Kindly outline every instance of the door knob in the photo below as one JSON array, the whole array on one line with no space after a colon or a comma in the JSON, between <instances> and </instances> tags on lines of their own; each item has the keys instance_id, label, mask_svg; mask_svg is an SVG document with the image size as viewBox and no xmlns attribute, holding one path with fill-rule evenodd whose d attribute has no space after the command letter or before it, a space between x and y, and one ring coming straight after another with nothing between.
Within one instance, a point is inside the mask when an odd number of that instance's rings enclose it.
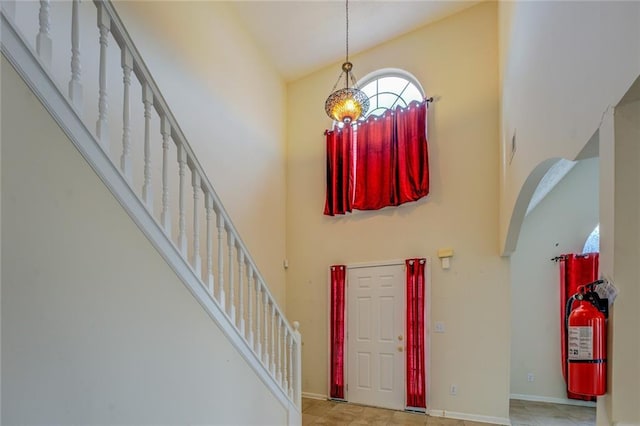
<instances>
[{"instance_id":1,"label":"door knob","mask_svg":"<svg viewBox=\"0 0 640 426\"><path fill-rule=\"evenodd\" d=\"M403 340L403 336L401 335L399 335L398 338L399 341L402 341Z\"/></svg>"},{"instance_id":2,"label":"door knob","mask_svg":"<svg viewBox=\"0 0 640 426\"><path fill-rule=\"evenodd\" d=\"M403 352L403 347L402 346L398 346L398 352Z\"/></svg>"}]
</instances>

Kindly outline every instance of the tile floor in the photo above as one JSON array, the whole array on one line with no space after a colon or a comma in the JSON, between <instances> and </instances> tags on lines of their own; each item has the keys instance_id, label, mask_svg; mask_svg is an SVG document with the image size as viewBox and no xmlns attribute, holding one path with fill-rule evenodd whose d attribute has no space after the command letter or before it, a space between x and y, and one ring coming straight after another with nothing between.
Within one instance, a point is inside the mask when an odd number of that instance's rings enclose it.
<instances>
[{"instance_id":1,"label":"tile floor","mask_svg":"<svg viewBox=\"0 0 640 426\"><path fill-rule=\"evenodd\" d=\"M488 426L488 424L469 421L427 416L423 414L410 413L383 409L352 404L303 398L302 404L303 426L310 425L334 425L338 426L365 425L395 426L406 425L447 426ZM512 426L595 426L595 408L570 406L544 403L540 403L512 400L510 405Z\"/></svg>"},{"instance_id":2,"label":"tile floor","mask_svg":"<svg viewBox=\"0 0 640 426\"><path fill-rule=\"evenodd\" d=\"M595 426L596 422L596 409L593 407L588 407L525 401L517 400L510 400L510 415L512 426Z\"/></svg>"}]
</instances>

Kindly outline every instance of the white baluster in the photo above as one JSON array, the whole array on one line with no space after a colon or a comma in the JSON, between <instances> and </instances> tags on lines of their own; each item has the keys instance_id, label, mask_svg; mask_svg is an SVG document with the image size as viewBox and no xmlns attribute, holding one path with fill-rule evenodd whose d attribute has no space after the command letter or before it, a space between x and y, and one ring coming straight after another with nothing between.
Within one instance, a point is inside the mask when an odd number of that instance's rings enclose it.
<instances>
[{"instance_id":1,"label":"white baluster","mask_svg":"<svg viewBox=\"0 0 640 426\"><path fill-rule=\"evenodd\" d=\"M247 288L248 310L248 340L251 347L255 348L254 336L253 327L254 322L253 315L253 298L251 292L253 284L254 274L253 268L250 263L248 266L248 283Z\"/></svg>"},{"instance_id":2,"label":"white baluster","mask_svg":"<svg viewBox=\"0 0 640 426\"><path fill-rule=\"evenodd\" d=\"M161 222L167 236L171 237L171 218L169 202L169 154L171 135L171 124L166 114L163 114L161 120L161 131L163 140L162 147L163 151L162 176L162 203Z\"/></svg>"},{"instance_id":3,"label":"white baluster","mask_svg":"<svg viewBox=\"0 0 640 426\"><path fill-rule=\"evenodd\" d=\"M254 347L257 355L258 359L262 358L261 328L260 319L261 314L260 303L261 302L260 285L257 275L255 280L256 290L255 322L256 336L256 343Z\"/></svg>"},{"instance_id":4,"label":"white baluster","mask_svg":"<svg viewBox=\"0 0 640 426\"><path fill-rule=\"evenodd\" d=\"M227 231L228 255L228 261L229 269L228 273L229 283L229 315L235 327L237 323L236 317L235 300L234 275L234 255L235 238L233 234L229 228Z\"/></svg>"},{"instance_id":5,"label":"white baluster","mask_svg":"<svg viewBox=\"0 0 640 426\"><path fill-rule=\"evenodd\" d=\"M109 132L107 120L108 112L107 89L107 57L108 37L110 30L110 19L106 11L104 4L100 3L98 6L98 26L100 34L99 40L100 46L99 84L98 119L96 126L96 131L97 137L106 153L109 147Z\"/></svg>"},{"instance_id":6,"label":"white baluster","mask_svg":"<svg viewBox=\"0 0 640 426\"><path fill-rule=\"evenodd\" d=\"M246 335L244 313L244 269L245 263L244 252L238 244L237 250L238 250L238 278L239 310L239 328L240 332L243 337Z\"/></svg>"},{"instance_id":7,"label":"white baluster","mask_svg":"<svg viewBox=\"0 0 640 426\"><path fill-rule=\"evenodd\" d=\"M68 85L69 95L72 104L79 115L81 115L83 111L83 89L81 81L80 43L80 31L79 10L80 0L73 0L72 5L72 19L71 42L71 50L72 54L71 61L71 78Z\"/></svg>"},{"instance_id":8,"label":"white baluster","mask_svg":"<svg viewBox=\"0 0 640 426\"><path fill-rule=\"evenodd\" d=\"M288 346L289 330L288 326L285 323L284 331L283 348L284 346L283 357L283 381L282 386L284 390L288 393L289 389L289 381L288 374L290 370L288 368L288 359L287 355L288 351L287 350Z\"/></svg>"},{"instance_id":9,"label":"white baluster","mask_svg":"<svg viewBox=\"0 0 640 426\"><path fill-rule=\"evenodd\" d=\"M213 202L211 194L207 189L205 196L206 209L207 233L207 282L209 293L215 298L214 287L213 262L213 227L212 222Z\"/></svg>"},{"instance_id":10,"label":"white baluster","mask_svg":"<svg viewBox=\"0 0 640 426\"><path fill-rule=\"evenodd\" d=\"M271 348L271 365L270 369L273 376L275 376L276 372L275 361L276 363L275 350L276 346L275 331L275 305L274 301L271 301L271 322L270 320L271 326L270 338Z\"/></svg>"},{"instance_id":11,"label":"white baluster","mask_svg":"<svg viewBox=\"0 0 640 426\"><path fill-rule=\"evenodd\" d=\"M153 94L150 86L148 83L144 83L142 89L142 98L144 106L145 129L144 144L144 182L142 192L142 197L145 204L150 213L153 214L153 200L151 174L151 164L150 131L151 110L153 99Z\"/></svg>"},{"instance_id":12,"label":"white baluster","mask_svg":"<svg viewBox=\"0 0 640 426\"><path fill-rule=\"evenodd\" d=\"M5 15L9 18L10 22L15 20L15 12L16 0L3 0L0 2L1 6L4 11Z\"/></svg>"},{"instance_id":13,"label":"white baluster","mask_svg":"<svg viewBox=\"0 0 640 426\"><path fill-rule=\"evenodd\" d=\"M201 178L195 167L192 171L193 201L193 254L192 265L198 277L202 277L202 268L200 252L200 239L199 212L199 198L201 182Z\"/></svg>"},{"instance_id":14,"label":"white baluster","mask_svg":"<svg viewBox=\"0 0 640 426\"><path fill-rule=\"evenodd\" d=\"M276 379L279 384L282 385L282 329L283 323L281 314L278 314L277 319L278 317L277 334L277 364Z\"/></svg>"},{"instance_id":15,"label":"white baluster","mask_svg":"<svg viewBox=\"0 0 640 426\"><path fill-rule=\"evenodd\" d=\"M224 257L223 236L225 221L221 211L216 211L217 217L218 239L218 275L219 297L219 302L222 308L223 312L226 312L226 304L224 284Z\"/></svg>"},{"instance_id":16,"label":"white baluster","mask_svg":"<svg viewBox=\"0 0 640 426\"><path fill-rule=\"evenodd\" d=\"M263 318L264 330L264 343L263 360L264 364L268 369L269 363L269 359L268 342L269 344L268 335L268 306L269 304L267 291L265 286L263 293L263 304L264 314Z\"/></svg>"},{"instance_id":17,"label":"white baluster","mask_svg":"<svg viewBox=\"0 0 640 426\"><path fill-rule=\"evenodd\" d=\"M121 170L128 182L132 183L132 169L130 153L130 96L131 74L133 67L133 59L131 53L126 46L122 48L121 60L121 64L123 71L123 82L124 86L123 99L123 135L122 137L123 149L120 161Z\"/></svg>"},{"instance_id":18,"label":"white baluster","mask_svg":"<svg viewBox=\"0 0 640 426\"><path fill-rule=\"evenodd\" d=\"M50 0L40 0L39 19L39 31L36 38L36 50L42 61L47 67L51 67L52 51L52 41L50 37Z\"/></svg>"},{"instance_id":19,"label":"white baluster","mask_svg":"<svg viewBox=\"0 0 640 426\"><path fill-rule=\"evenodd\" d=\"M294 328L295 346L295 359L293 369L293 373L292 382L295 382L293 388L294 389L292 399L293 397L297 407L301 408L301 377L302 373L301 350L302 337L299 331L300 322L294 321L293 324Z\"/></svg>"},{"instance_id":20,"label":"white baluster","mask_svg":"<svg viewBox=\"0 0 640 426\"><path fill-rule=\"evenodd\" d=\"M186 183L185 179L186 165L186 152L184 147L181 142L178 146L179 182L179 229L178 244L182 254L186 259L187 255L187 243L186 228L185 205L185 201Z\"/></svg>"},{"instance_id":21,"label":"white baluster","mask_svg":"<svg viewBox=\"0 0 640 426\"><path fill-rule=\"evenodd\" d=\"M287 390L289 397L293 399L293 384L294 380L293 363L293 344L294 336L290 334L288 344L288 357L289 363L288 367L289 373L289 386Z\"/></svg>"}]
</instances>

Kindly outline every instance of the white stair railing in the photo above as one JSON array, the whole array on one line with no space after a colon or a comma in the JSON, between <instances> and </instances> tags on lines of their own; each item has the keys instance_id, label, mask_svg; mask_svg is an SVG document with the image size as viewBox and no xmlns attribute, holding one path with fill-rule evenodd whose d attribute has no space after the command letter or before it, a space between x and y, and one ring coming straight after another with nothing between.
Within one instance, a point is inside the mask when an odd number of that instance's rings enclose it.
<instances>
[{"instance_id":1,"label":"white stair railing","mask_svg":"<svg viewBox=\"0 0 640 426\"><path fill-rule=\"evenodd\" d=\"M85 2L78 0L54 2L42 0L38 3L2 0L2 52L22 76L72 141L138 225L182 279L185 284L268 386L299 414L293 423L298 423L301 404L301 339L297 323L292 327L280 309L198 160L110 1L95 0L95 19L88 18ZM60 76L52 61L57 42L69 43L66 75ZM122 94L121 129L114 133L114 123L110 121L110 91ZM97 87L83 87L83 60L98 62ZM141 93L142 123L136 122L132 115L134 85ZM142 158L135 158L133 133L137 125L142 129ZM98 52L84 53L81 48L88 34L97 36ZM109 63L109 50L113 40L120 51L120 64ZM109 86L109 74L118 71L122 87L115 90ZM67 22L51 19L57 8L66 9ZM98 117L92 127L83 118L92 112ZM160 158L158 176L154 176L153 158ZM57 34L70 34L70 40L57 39ZM27 37L33 26L37 27L36 37ZM174 236L173 221L176 211L178 228ZM177 189L178 197L172 196L171 188ZM142 176L141 186L136 180L135 176ZM63 26L65 31L56 31L56 26ZM155 190L160 194L159 201L154 196ZM155 130L151 124L155 122L160 123ZM171 163L174 148L176 161ZM27 22L23 29L18 21ZM98 110L84 108L89 104ZM93 33L85 30L93 25ZM35 39L35 47L27 41ZM66 84L67 90L59 89Z\"/></svg>"}]
</instances>

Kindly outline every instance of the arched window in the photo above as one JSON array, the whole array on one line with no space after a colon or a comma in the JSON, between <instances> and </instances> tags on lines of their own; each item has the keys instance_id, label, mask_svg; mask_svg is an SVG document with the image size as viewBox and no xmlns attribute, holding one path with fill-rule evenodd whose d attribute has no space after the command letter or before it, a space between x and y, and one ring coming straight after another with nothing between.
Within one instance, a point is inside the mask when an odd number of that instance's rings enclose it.
<instances>
[{"instance_id":1,"label":"arched window","mask_svg":"<svg viewBox=\"0 0 640 426\"><path fill-rule=\"evenodd\" d=\"M589 236L584 244L583 253L599 253L599 223Z\"/></svg>"},{"instance_id":2,"label":"arched window","mask_svg":"<svg viewBox=\"0 0 640 426\"><path fill-rule=\"evenodd\" d=\"M426 137L427 103L421 86L411 74L397 69L383 69L370 74L360 81L358 87L369 97L369 111L355 123L347 125L334 121L334 130L326 132L327 142L327 194L324 213L331 216L343 214L356 210L375 210L419 200L429 194L428 147ZM394 113L384 114L394 108Z\"/></svg>"},{"instance_id":3,"label":"arched window","mask_svg":"<svg viewBox=\"0 0 640 426\"><path fill-rule=\"evenodd\" d=\"M423 89L415 77L405 71L397 69L382 69L365 76L358 85L363 92L369 97L370 105L368 112L361 119L365 119L370 116L379 116L389 109L396 108L397 106L406 107L410 102L415 101L421 102L425 97Z\"/></svg>"}]
</instances>

